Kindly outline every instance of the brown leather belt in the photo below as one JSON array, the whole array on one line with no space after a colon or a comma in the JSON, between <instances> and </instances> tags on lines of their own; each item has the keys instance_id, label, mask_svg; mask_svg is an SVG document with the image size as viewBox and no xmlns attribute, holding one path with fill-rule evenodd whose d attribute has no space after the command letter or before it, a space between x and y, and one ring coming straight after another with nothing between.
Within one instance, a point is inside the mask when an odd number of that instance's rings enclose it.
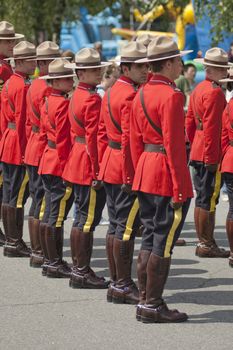
<instances>
[{"instance_id":1,"label":"brown leather belt","mask_svg":"<svg viewBox=\"0 0 233 350\"><path fill-rule=\"evenodd\" d=\"M16 123L12 122L8 122L8 125L7 126L9 129L16 130Z\"/></svg>"},{"instance_id":2,"label":"brown leather belt","mask_svg":"<svg viewBox=\"0 0 233 350\"><path fill-rule=\"evenodd\" d=\"M86 144L86 140L85 137L77 136L75 138L75 142L82 144Z\"/></svg>"},{"instance_id":3,"label":"brown leather belt","mask_svg":"<svg viewBox=\"0 0 233 350\"><path fill-rule=\"evenodd\" d=\"M56 149L56 143L50 140L48 140L48 146L53 149Z\"/></svg>"},{"instance_id":4,"label":"brown leather belt","mask_svg":"<svg viewBox=\"0 0 233 350\"><path fill-rule=\"evenodd\" d=\"M35 133L39 133L40 129L38 126L34 125L32 125L32 131Z\"/></svg>"},{"instance_id":5,"label":"brown leather belt","mask_svg":"<svg viewBox=\"0 0 233 350\"><path fill-rule=\"evenodd\" d=\"M230 140L229 143L229 145L233 147L233 140Z\"/></svg>"},{"instance_id":6,"label":"brown leather belt","mask_svg":"<svg viewBox=\"0 0 233 350\"><path fill-rule=\"evenodd\" d=\"M155 144L145 144L144 147L144 151L147 152L152 152L166 154L166 151L163 145Z\"/></svg>"},{"instance_id":7,"label":"brown leather belt","mask_svg":"<svg viewBox=\"0 0 233 350\"><path fill-rule=\"evenodd\" d=\"M110 148L114 149L121 150L121 143L120 142L116 142L111 140L108 140L108 144Z\"/></svg>"}]
</instances>

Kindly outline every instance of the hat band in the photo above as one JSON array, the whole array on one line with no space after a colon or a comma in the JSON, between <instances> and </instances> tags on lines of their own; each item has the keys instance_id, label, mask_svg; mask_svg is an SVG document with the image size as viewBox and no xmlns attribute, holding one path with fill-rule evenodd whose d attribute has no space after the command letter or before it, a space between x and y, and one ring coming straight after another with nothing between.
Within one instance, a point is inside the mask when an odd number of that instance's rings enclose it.
<instances>
[{"instance_id":1,"label":"hat band","mask_svg":"<svg viewBox=\"0 0 233 350\"><path fill-rule=\"evenodd\" d=\"M15 37L15 33L3 34L0 33L0 37Z\"/></svg>"},{"instance_id":2,"label":"hat band","mask_svg":"<svg viewBox=\"0 0 233 350\"><path fill-rule=\"evenodd\" d=\"M43 55L37 55L37 59L39 60L41 58L48 58L46 57L50 58L51 55L51 58L56 57L54 58L59 57L61 57L60 53L56 53L52 54L51 53L49 54L45 55L47 54Z\"/></svg>"},{"instance_id":3,"label":"hat band","mask_svg":"<svg viewBox=\"0 0 233 350\"><path fill-rule=\"evenodd\" d=\"M166 58L172 56L180 54L180 50L173 50L175 51L171 51L159 54L152 55L148 56L148 59Z\"/></svg>"},{"instance_id":4,"label":"hat band","mask_svg":"<svg viewBox=\"0 0 233 350\"><path fill-rule=\"evenodd\" d=\"M64 75L69 75L73 74L73 71L71 70L66 71L68 70L65 71L50 73L50 71L48 75L51 77L54 77Z\"/></svg>"},{"instance_id":5,"label":"hat band","mask_svg":"<svg viewBox=\"0 0 233 350\"><path fill-rule=\"evenodd\" d=\"M100 66L101 64L101 63L99 60L98 62L86 63L75 62L77 66L81 67L90 66Z\"/></svg>"},{"instance_id":6,"label":"hat band","mask_svg":"<svg viewBox=\"0 0 233 350\"><path fill-rule=\"evenodd\" d=\"M29 52L31 53L27 52L29 53L19 54L13 54L13 58L16 58L23 57L21 58L34 56L36 57L36 53L34 52Z\"/></svg>"},{"instance_id":7,"label":"hat band","mask_svg":"<svg viewBox=\"0 0 233 350\"><path fill-rule=\"evenodd\" d=\"M145 56L141 57L143 56L139 57L140 56L136 57L131 57L121 56L121 61L123 62L124 61L128 61L133 62L137 60L145 58Z\"/></svg>"},{"instance_id":8,"label":"hat band","mask_svg":"<svg viewBox=\"0 0 233 350\"><path fill-rule=\"evenodd\" d=\"M204 62L218 65L227 65L228 63L228 61L226 62L215 61L204 58Z\"/></svg>"}]
</instances>

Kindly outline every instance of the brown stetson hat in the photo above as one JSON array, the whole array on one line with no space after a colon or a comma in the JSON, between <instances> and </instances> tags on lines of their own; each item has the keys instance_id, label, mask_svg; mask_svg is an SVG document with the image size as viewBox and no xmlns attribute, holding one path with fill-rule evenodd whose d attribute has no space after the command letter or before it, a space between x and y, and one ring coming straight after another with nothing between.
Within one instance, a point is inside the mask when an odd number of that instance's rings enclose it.
<instances>
[{"instance_id":1,"label":"brown stetson hat","mask_svg":"<svg viewBox=\"0 0 233 350\"><path fill-rule=\"evenodd\" d=\"M147 53L146 47L142 44L137 42L138 41L132 41L128 43L121 49L121 55L119 56L114 60L113 61L117 63L137 63L136 61L140 59L141 58L145 58Z\"/></svg>"},{"instance_id":2,"label":"brown stetson hat","mask_svg":"<svg viewBox=\"0 0 233 350\"><path fill-rule=\"evenodd\" d=\"M14 26L10 23L6 21L0 21L0 40L15 40L24 38L24 36L23 34L15 33Z\"/></svg>"},{"instance_id":3,"label":"brown stetson hat","mask_svg":"<svg viewBox=\"0 0 233 350\"><path fill-rule=\"evenodd\" d=\"M103 67L108 66L112 64L111 62L101 62L101 60L100 55L98 51L92 48L84 48L82 49L76 53L75 57L75 61L74 63L70 63L66 65L67 68L76 69L86 69Z\"/></svg>"},{"instance_id":4,"label":"brown stetson hat","mask_svg":"<svg viewBox=\"0 0 233 350\"><path fill-rule=\"evenodd\" d=\"M194 59L195 62L200 63L201 63L206 66L210 66L224 68L229 68L233 65L228 62L228 55L223 49L216 47L215 47L206 51L205 57L203 58L198 58Z\"/></svg>"},{"instance_id":5,"label":"brown stetson hat","mask_svg":"<svg viewBox=\"0 0 233 350\"><path fill-rule=\"evenodd\" d=\"M48 75L42 76L38 78L40 79L44 79L46 80L63 78L74 77L76 76L73 71L73 70L66 67L67 64L69 64L69 61L63 58L59 58L55 59L49 64L48 69Z\"/></svg>"},{"instance_id":6,"label":"brown stetson hat","mask_svg":"<svg viewBox=\"0 0 233 350\"><path fill-rule=\"evenodd\" d=\"M14 46L13 51L13 57L7 58L4 60L12 60L10 59L19 60L26 60L30 58L35 60L36 58L36 49L35 45L27 41L21 41L16 45Z\"/></svg>"},{"instance_id":7,"label":"brown stetson hat","mask_svg":"<svg viewBox=\"0 0 233 350\"><path fill-rule=\"evenodd\" d=\"M169 59L174 57L183 56L191 52L193 52L193 50L180 51L178 48L177 43L173 41L173 39L169 37L165 36L158 36L153 39L152 39L147 48L147 58L138 60L137 63L144 63L162 60Z\"/></svg>"}]
</instances>

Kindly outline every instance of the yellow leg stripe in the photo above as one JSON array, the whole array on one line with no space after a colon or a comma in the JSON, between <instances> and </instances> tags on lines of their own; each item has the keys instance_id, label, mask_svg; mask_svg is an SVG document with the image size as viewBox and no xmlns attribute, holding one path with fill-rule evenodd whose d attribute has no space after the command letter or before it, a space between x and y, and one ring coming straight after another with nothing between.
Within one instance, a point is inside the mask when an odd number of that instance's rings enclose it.
<instances>
[{"instance_id":1,"label":"yellow leg stripe","mask_svg":"<svg viewBox=\"0 0 233 350\"><path fill-rule=\"evenodd\" d=\"M220 191L221 181L221 174L218 169L218 171L216 173L215 183L214 192L211 199L210 210L210 212L214 212L216 207L216 200L219 195Z\"/></svg>"},{"instance_id":2,"label":"yellow leg stripe","mask_svg":"<svg viewBox=\"0 0 233 350\"><path fill-rule=\"evenodd\" d=\"M92 188L91 188L89 204L88 212L88 216L85 224L83 228L83 232L90 232L91 227L93 223L95 215L96 201L96 191Z\"/></svg>"},{"instance_id":3,"label":"yellow leg stripe","mask_svg":"<svg viewBox=\"0 0 233 350\"><path fill-rule=\"evenodd\" d=\"M165 248L164 256L165 258L170 257L170 251L174 238L175 233L182 219L182 208L180 208L174 211L174 218L172 226L167 238L167 240Z\"/></svg>"},{"instance_id":4,"label":"yellow leg stripe","mask_svg":"<svg viewBox=\"0 0 233 350\"><path fill-rule=\"evenodd\" d=\"M26 186L29 180L29 177L26 170L25 175L23 181L20 188L18 196L17 201L16 207L18 208L22 208L23 204L23 200L25 192Z\"/></svg>"},{"instance_id":5,"label":"yellow leg stripe","mask_svg":"<svg viewBox=\"0 0 233 350\"><path fill-rule=\"evenodd\" d=\"M45 197L44 195L42 202L39 215L39 220L42 220L44 215L45 209Z\"/></svg>"},{"instance_id":6,"label":"yellow leg stripe","mask_svg":"<svg viewBox=\"0 0 233 350\"><path fill-rule=\"evenodd\" d=\"M66 191L63 197L60 202L59 212L58 217L56 224L56 227L61 227L64 219L65 214L66 204L70 197L72 193L72 188L68 186L66 187Z\"/></svg>"},{"instance_id":7,"label":"yellow leg stripe","mask_svg":"<svg viewBox=\"0 0 233 350\"><path fill-rule=\"evenodd\" d=\"M0 175L0 188L2 186L3 182L3 177L1 173Z\"/></svg>"},{"instance_id":8,"label":"yellow leg stripe","mask_svg":"<svg viewBox=\"0 0 233 350\"><path fill-rule=\"evenodd\" d=\"M137 198L136 198L133 205L131 209L127 220L126 227L125 231L123 235L123 241L127 241L130 240L131 235L133 230L133 225L134 221L139 209L139 202Z\"/></svg>"}]
</instances>

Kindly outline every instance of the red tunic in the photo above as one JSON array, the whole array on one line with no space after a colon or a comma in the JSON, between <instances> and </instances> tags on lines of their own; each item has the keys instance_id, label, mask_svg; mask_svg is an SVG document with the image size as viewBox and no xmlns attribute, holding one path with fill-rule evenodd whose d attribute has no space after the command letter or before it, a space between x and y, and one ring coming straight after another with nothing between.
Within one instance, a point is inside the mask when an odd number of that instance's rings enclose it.
<instances>
[{"instance_id":1,"label":"red tunic","mask_svg":"<svg viewBox=\"0 0 233 350\"><path fill-rule=\"evenodd\" d=\"M41 127L46 134L47 140L49 140L57 146L52 148L47 145L44 150L39 167L38 174L48 174L57 176L61 176L70 151L71 144L70 133L70 125L68 115L69 100L63 92L53 89L52 89L51 93L45 102L42 108L41 113Z\"/></svg>"},{"instance_id":2,"label":"red tunic","mask_svg":"<svg viewBox=\"0 0 233 350\"><path fill-rule=\"evenodd\" d=\"M221 172L228 172L233 173L233 148L230 144L230 140L231 141L233 142L233 99L231 99L227 105L223 113L222 120L222 152L223 156L221 166Z\"/></svg>"},{"instance_id":3,"label":"red tunic","mask_svg":"<svg viewBox=\"0 0 233 350\"><path fill-rule=\"evenodd\" d=\"M130 116L133 100L136 95L138 87L132 80L124 76L121 76L112 87L110 91L110 108L113 116L120 128L119 131L112 121L109 111L108 102L108 90L105 94L102 101L101 114L99 128L98 139L100 166L100 170L99 179L112 184L132 184L134 175L134 170L131 157L130 148L130 140L129 136L130 126ZM120 143L121 145L121 149L114 149L108 146L108 140Z\"/></svg>"},{"instance_id":4,"label":"red tunic","mask_svg":"<svg viewBox=\"0 0 233 350\"><path fill-rule=\"evenodd\" d=\"M13 73L11 66L4 60L5 56L1 55L0 56L0 112L1 110L1 91L3 87L3 85L10 77ZM0 139L1 137L1 131L0 133Z\"/></svg>"},{"instance_id":5,"label":"red tunic","mask_svg":"<svg viewBox=\"0 0 233 350\"><path fill-rule=\"evenodd\" d=\"M40 127L40 123L41 109L43 105L45 98L49 96L51 92L51 87L47 84L45 80L41 79L35 79L32 84L27 94L27 126L29 133L28 141L25 152L25 158L24 162L29 165L38 166L43 153L45 147L47 143L47 139L46 135Z\"/></svg>"},{"instance_id":6,"label":"red tunic","mask_svg":"<svg viewBox=\"0 0 233 350\"><path fill-rule=\"evenodd\" d=\"M152 194L156 195L173 197L174 202L183 202L193 196L192 187L189 171L186 162L186 156L184 127L183 94L174 86L176 85L163 76L155 74L143 89L144 93L144 99L148 115L152 120L162 131L162 136L153 129L145 116L140 99L139 92L134 99L131 117L131 127L130 131L132 160L135 168L135 175L133 185L133 190ZM164 146L166 153L144 152L144 144L156 144Z\"/></svg>"},{"instance_id":7,"label":"red tunic","mask_svg":"<svg viewBox=\"0 0 233 350\"><path fill-rule=\"evenodd\" d=\"M0 153L1 161L11 164L19 165L23 162L26 144L26 133L25 129L26 119L26 96L28 89L30 85L30 82L24 74L19 72L15 72L4 85L1 96L1 127L2 137L0 145ZM10 122L14 127L8 128Z\"/></svg>"},{"instance_id":8,"label":"red tunic","mask_svg":"<svg viewBox=\"0 0 233 350\"><path fill-rule=\"evenodd\" d=\"M191 150L190 159L196 161L200 161L206 164L216 164L220 162L221 156L221 132L222 114L226 104L226 100L221 87L214 82L207 79L197 86L191 95L188 111L186 117L186 130L189 140L191 143Z\"/></svg>"},{"instance_id":9,"label":"red tunic","mask_svg":"<svg viewBox=\"0 0 233 350\"><path fill-rule=\"evenodd\" d=\"M66 165L63 174L64 179L72 183L83 185L91 185L92 181L97 179L99 170L97 146L97 134L101 104L101 98L96 92L93 86L80 82L75 91L70 102L69 111L69 117L71 125L71 131L72 135L85 138L85 143L74 142Z\"/></svg>"}]
</instances>

